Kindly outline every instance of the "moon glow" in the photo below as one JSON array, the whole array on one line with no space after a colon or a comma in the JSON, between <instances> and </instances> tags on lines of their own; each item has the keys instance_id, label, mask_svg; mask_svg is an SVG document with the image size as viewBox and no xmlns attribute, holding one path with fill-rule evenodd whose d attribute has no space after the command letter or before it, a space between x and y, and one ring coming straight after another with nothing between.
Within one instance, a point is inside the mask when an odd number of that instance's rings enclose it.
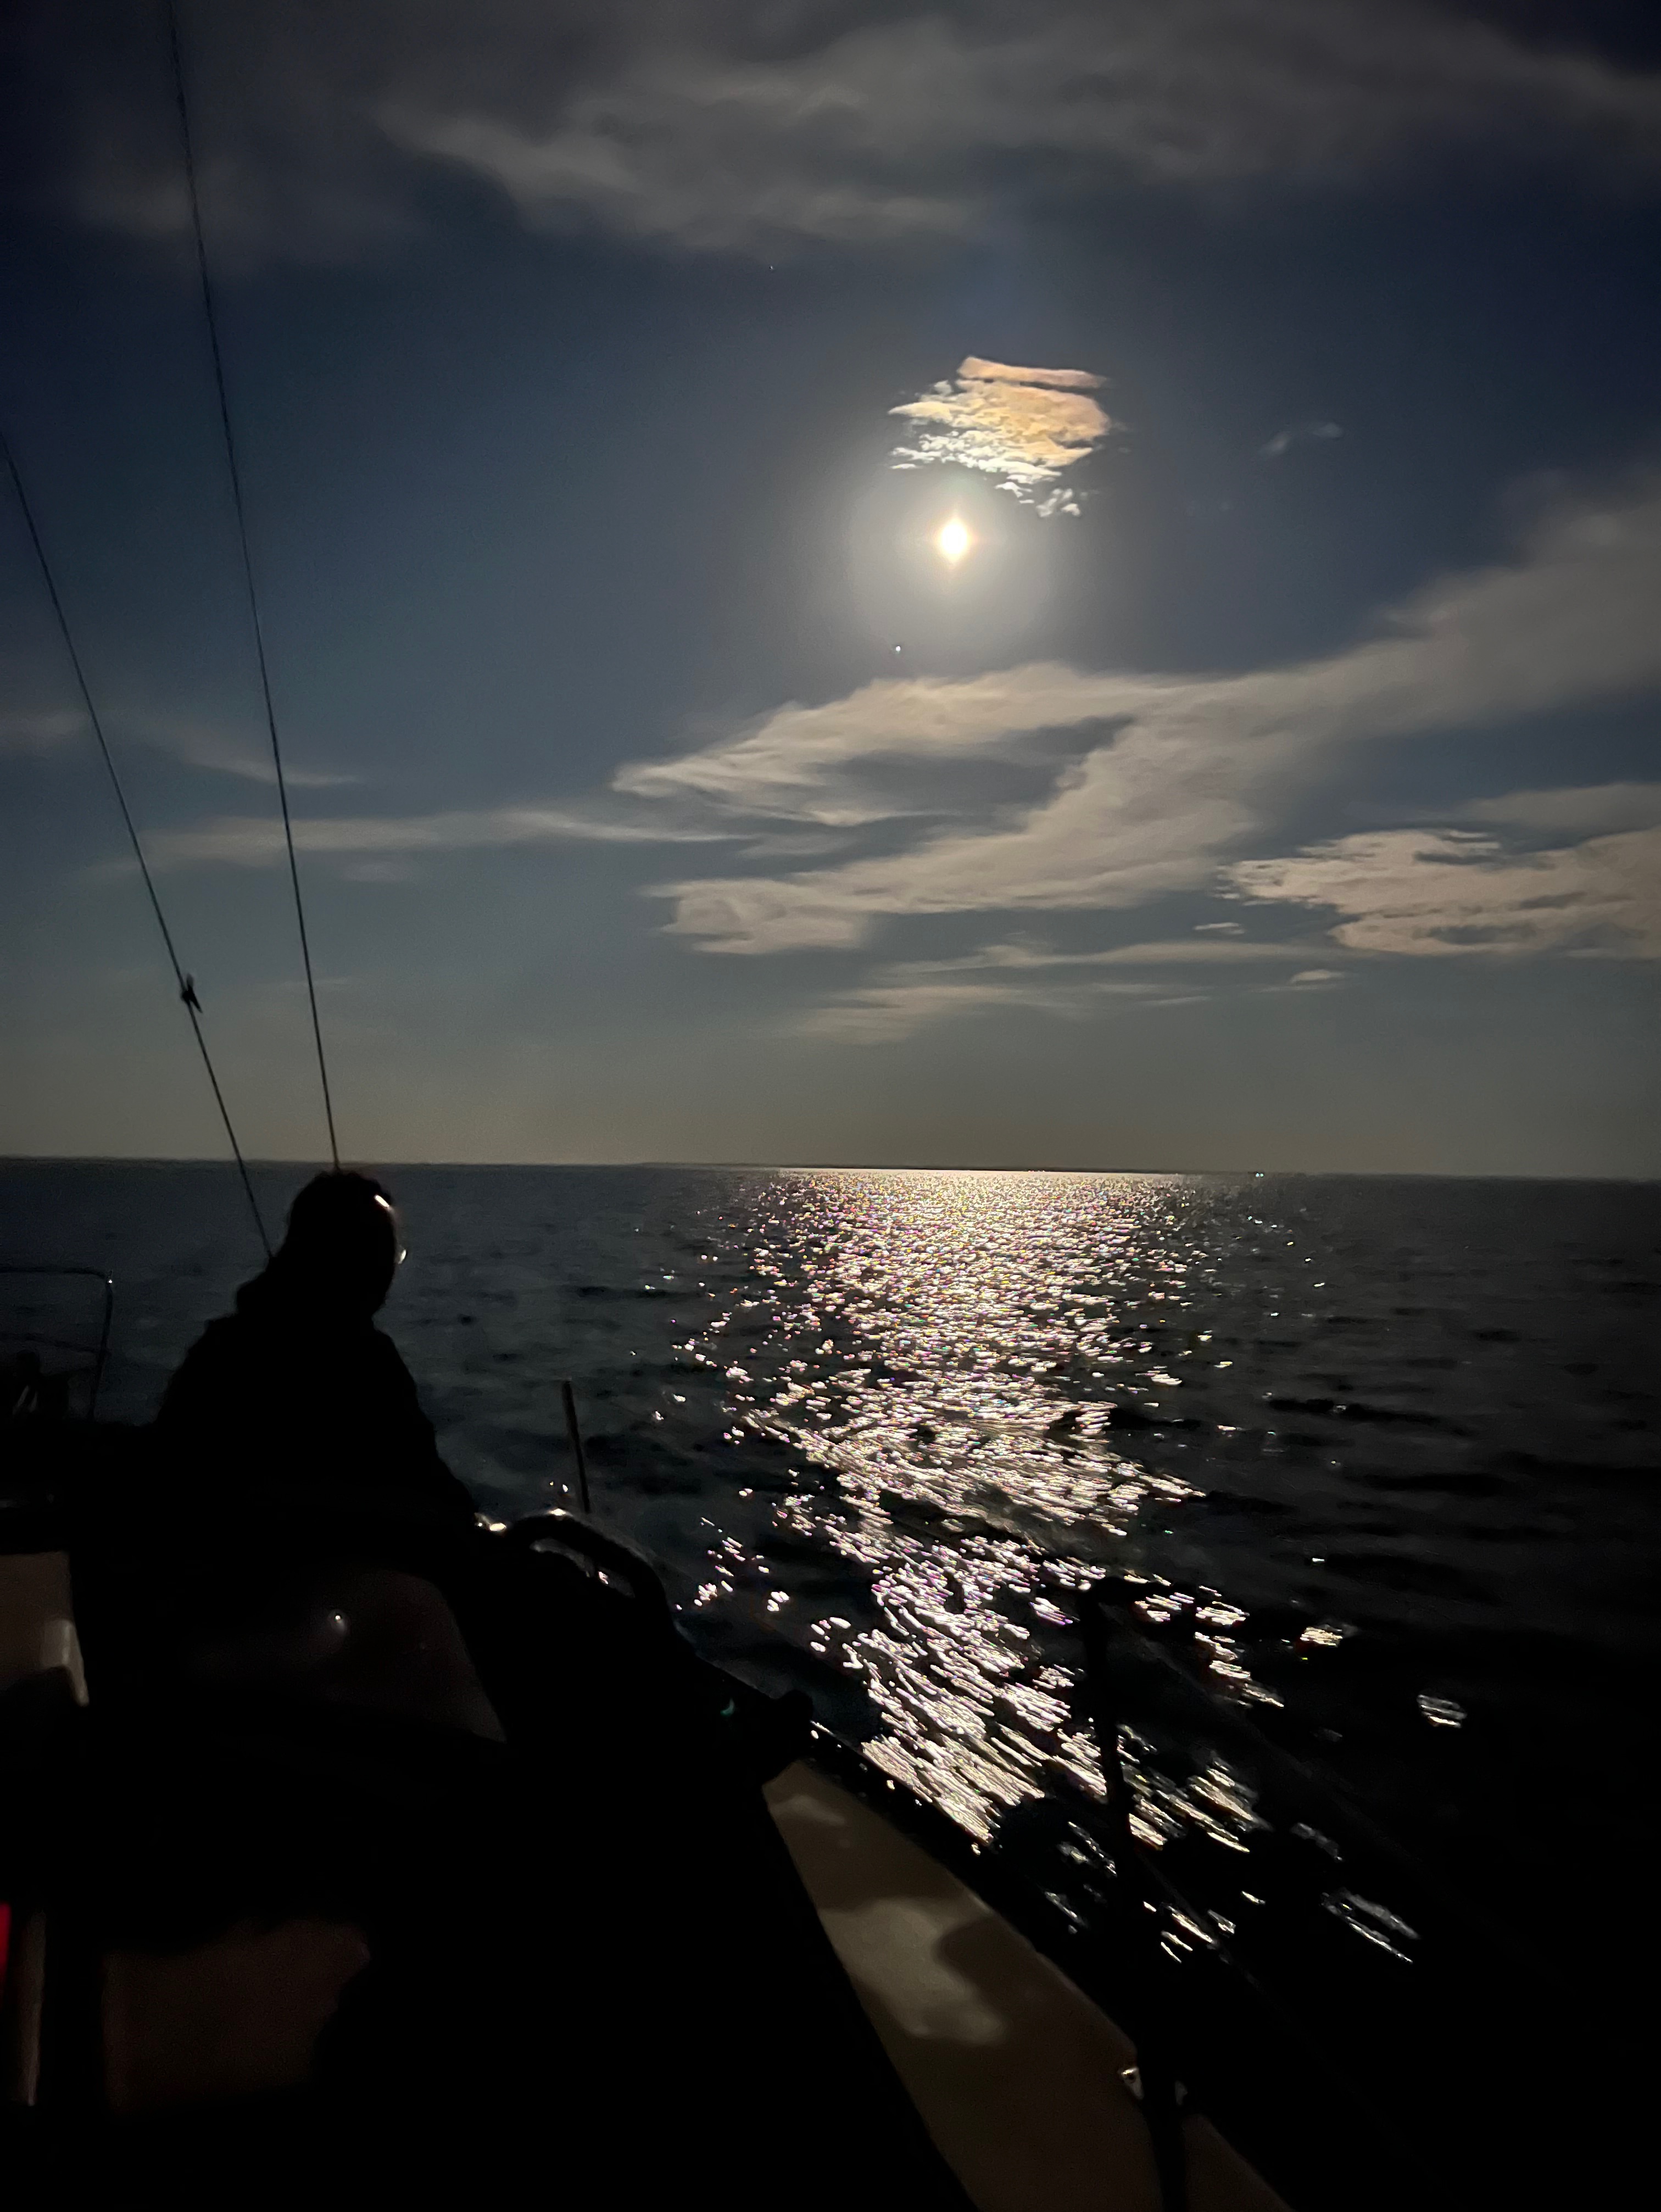
<instances>
[{"instance_id":1,"label":"moon glow","mask_svg":"<svg viewBox=\"0 0 1661 2212\"><path fill-rule=\"evenodd\" d=\"M955 567L970 550L975 542L973 534L959 516L952 515L935 534L934 543L941 557L950 565Z\"/></svg>"}]
</instances>

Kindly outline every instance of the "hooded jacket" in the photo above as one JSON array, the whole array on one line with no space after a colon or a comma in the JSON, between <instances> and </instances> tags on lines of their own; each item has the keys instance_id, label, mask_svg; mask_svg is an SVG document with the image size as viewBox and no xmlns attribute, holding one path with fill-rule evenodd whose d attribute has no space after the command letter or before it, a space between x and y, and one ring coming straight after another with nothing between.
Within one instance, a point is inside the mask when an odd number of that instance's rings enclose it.
<instances>
[{"instance_id":1,"label":"hooded jacket","mask_svg":"<svg viewBox=\"0 0 1661 2212\"><path fill-rule=\"evenodd\" d=\"M471 1523L472 1502L439 1456L432 1425L420 1407L413 1380L392 1342L361 1308L343 1307L289 1276L280 1258L237 1292L235 1314L211 1322L187 1354L167 1386L155 1425L155 1442L186 1473L214 1487L245 1483L338 1486L405 1493Z\"/></svg>"}]
</instances>

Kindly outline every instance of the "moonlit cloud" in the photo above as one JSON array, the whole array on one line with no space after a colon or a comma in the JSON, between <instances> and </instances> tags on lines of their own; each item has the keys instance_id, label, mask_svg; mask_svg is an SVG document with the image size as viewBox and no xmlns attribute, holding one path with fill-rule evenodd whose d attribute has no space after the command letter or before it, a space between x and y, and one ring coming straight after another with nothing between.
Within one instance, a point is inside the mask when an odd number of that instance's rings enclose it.
<instances>
[{"instance_id":1,"label":"moonlit cloud","mask_svg":"<svg viewBox=\"0 0 1661 2212\"><path fill-rule=\"evenodd\" d=\"M414 816L294 817L295 849L307 855L355 864L352 872L362 880L401 880L401 874L385 868L372 872L363 861L456 851L587 842L694 842L699 833L662 824L635 827L569 809L516 806ZM148 841L150 856L157 866L220 865L254 867L273 866L285 856L280 819L262 816L220 817L192 828L157 833Z\"/></svg>"},{"instance_id":2,"label":"moonlit cloud","mask_svg":"<svg viewBox=\"0 0 1661 2212\"><path fill-rule=\"evenodd\" d=\"M1655 164L1661 148L1661 95L1653 77L1584 55L1545 51L1469 18L1375 0L1105 0L1087 12L1036 2L1018 15L980 10L883 18L788 43L744 33L736 13L689 6L672 46L649 36L617 39L608 65L538 106L533 93L459 100L449 86L411 87L382 106L383 127L406 144L465 165L497 183L530 221L560 226L586 218L614 231L696 250L776 253L811 242L880 246L986 231L995 223L1012 165L1025 157L1052 198L1130 181L1181 190L1270 180L1353 182L1444 146L1477 143L1535 161L1559 151L1632 176Z\"/></svg>"},{"instance_id":3,"label":"moonlit cloud","mask_svg":"<svg viewBox=\"0 0 1661 2212\"><path fill-rule=\"evenodd\" d=\"M1231 941L1201 943L1190 939L1138 943L1080 953L1056 953L1039 945L997 943L959 957L895 963L880 968L856 986L833 994L792 1024L799 1033L858 1044L891 1042L952 1018L1012 1008L1027 1009L1067 1019L1092 1018L1114 1001L1163 1006L1196 1002L1195 999L1159 995L1169 984L1101 975L1103 969L1159 969L1171 964L1225 968L1244 962L1293 966L1308 952L1308 945ZM1339 971L1308 971L1291 981L1325 980Z\"/></svg>"},{"instance_id":4,"label":"moonlit cloud","mask_svg":"<svg viewBox=\"0 0 1661 2212\"><path fill-rule=\"evenodd\" d=\"M146 717L122 725L121 735L163 752L182 764L275 787L276 773L269 750L246 739L211 725L175 718ZM309 768L288 757L285 745L284 779L290 787L299 789L337 787L361 781L358 776Z\"/></svg>"},{"instance_id":5,"label":"moonlit cloud","mask_svg":"<svg viewBox=\"0 0 1661 2212\"><path fill-rule=\"evenodd\" d=\"M1286 858L1237 863L1228 873L1248 898L1330 909L1342 917L1331 932L1335 941L1356 951L1415 956L1493 956L1557 952L1661 958L1661 829L1597 837L1575 846L1522 854L1508 854L1496 841L1466 833L1404 830L1368 833L1335 840Z\"/></svg>"},{"instance_id":6,"label":"moonlit cloud","mask_svg":"<svg viewBox=\"0 0 1661 2212\"><path fill-rule=\"evenodd\" d=\"M927 394L890 410L919 426L914 444L897 446L892 459L900 466L957 465L994 477L1001 489L1037 507L1040 514L1079 514L1076 495L1068 489L1050 490L1062 473L1094 451L1111 428L1110 418L1092 394L1103 380L1087 372L1011 367L970 356L959 365L955 382L940 381Z\"/></svg>"},{"instance_id":7,"label":"moonlit cloud","mask_svg":"<svg viewBox=\"0 0 1661 2212\"><path fill-rule=\"evenodd\" d=\"M897 811L891 795L875 787L869 775L873 764L893 763L918 767L937 787L925 813L959 811L947 781L955 764L971 758L1021 758L1038 732L1147 706L1161 692L1160 679L1089 678L1062 664L1031 664L960 681L924 677L878 680L841 700L818 706L786 704L733 734L682 757L624 765L612 778L613 792L684 812L710 811L727 820L755 819L849 827L891 818Z\"/></svg>"},{"instance_id":8,"label":"moonlit cloud","mask_svg":"<svg viewBox=\"0 0 1661 2212\"><path fill-rule=\"evenodd\" d=\"M1628 781L1597 786L1518 791L1496 798L1472 801L1456 810L1454 818L1540 832L1579 831L1583 833L1661 826L1661 784Z\"/></svg>"},{"instance_id":9,"label":"moonlit cloud","mask_svg":"<svg viewBox=\"0 0 1661 2212\"><path fill-rule=\"evenodd\" d=\"M1463 808L1469 823L1343 837L1287 856L1253 859L1284 808L1358 744L1467 729L1661 689L1661 489L1641 477L1604 500L1564 503L1542 519L1513 559L1427 585L1347 649L1317 660L1223 678L1138 675L1037 663L963 679L887 679L821 706L789 705L679 757L626 764L595 800L577 805L521 805L415 816L300 817L295 832L303 855L354 872L393 876L423 854L573 842L739 844L758 861L773 844L807 862L788 872L693 876L655 888L672 906L668 931L707 951L747 955L860 946L889 917L1134 908L1166 893L1227 888L1235 897L1319 914L1326 935L1295 945L1262 944L1226 922L1196 923L1189 933L1079 954L995 945L960 963L885 970L810 1015L815 1035L898 1035L915 1022L993 1006L1038 1005L1062 1014L1096 1002L1110 982L1184 965L1237 973L1281 961L1311 984L1333 980L1310 961L1317 945L1356 954L1652 953L1661 941L1658 787L1633 783L1513 793ZM275 816L225 817L154 838L157 864L271 866L283 850ZM989 760L1024 766L1044 787L1033 804L973 798L965 765ZM883 849L848 854L848 841L881 832ZM1077 738L1056 767L1056 732Z\"/></svg>"},{"instance_id":10,"label":"moonlit cloud","mask_svg":"<svg viewBox=\"0 0 1661 2212\"><path fill-rule=\"evenodd\" d=\"M0 714L0 754L27 754L49 752L71 739L86 727L83 714L67 709L12 710Z\"/></svg>"},{"instance_id":11,"label":"moonlit cloud","mask_svg":"<svg viewBox=\"0 0 1661 2212\"><path fill-rule=\"evenodd\" d=\"M1175 191L1270 185L1357 186L1453 148L1514 163L1572 162L1627 187L1661 177L1661 87L1652 72L1527 39L1461 11L1376 0L1102 0L1087 10L1045 0L1019 9L765 10L689 0L678 6L530 0L244 0L236 15L247 52L228 97L241 124L204 149L205 178L225 251L332 258L388 251L418 228L424 167L436 162L486 183L532 228L597 230L676 251L772 258L821 246L877 251L995 233L1013 204L1062 203L1135 185ZM152 46L117 27L100 81L82 40L64 40L61 72L70 197L87 218L150 237L179 236L185 212L167 124L131 94L155 63ZM212 10L199 11L192 58L210 80L221 47Z\"/></svg>"},{"instance_id":12,"label":"moonlit cloud","mask_svg":"<svg viewBox=\"0 0 1661 2212\"><path fill-rule=\"evenodd\" d=\"M810 1010L793 1024L797 1033L846 1044L873 1044L894 1042L944 1021L1013 1010L1032 1011L1068 1020L1092 1019L1114 1000L1136 1001L1156 988L1148 983L1087 979L1047 979L1035 975L959 975L937 972L930 963L896 966Z\"/></svg>"},{"instance_id":13,"label":"moonlit cloud","mask_svg":"<svg viewBox=\"0 0 1661 2212\"><path fill-rule=\"evenodd\" d=\"M105 725L115 750L137 744L188 766L274 787L277 778L270 755L243 738L208 724L172 716L106 716ZM92 729L83 711L75 708L0 714L0 752L51 751L80 742L93 743ZM350 784L361 780L351 775L311 769L284 759L285 781L294 788L325 788Z\"/></svg>"},{"instance_id":14,"label":"moonlit cloud","mask_svg":"<svg viewBox=\"0 0 1661 2212\"><path fill-rule=\"evenodd\" d=\"M1275 433L1261 449L1262 457L1278 459L1294 446L1302 443L1322 443L1337 440L1344 434L1342 426L1332 421L1310 421L1290 425Z\"/></svg>"},{"instance_id":15,"label":"moonlit cloud","mask_svg":"<svg viewBox=\"0 0 1661 2212\"><path fill-rule=\"evenodd\" d=\"M1077 729L1089 743L1032 807L969 828L934 828L919 805L920 833L906 848L781 876L734 876L668 884L672 930L715 951L746 953L860 945L885 915L1131 907L1161 891L1203 887L1220 862L1271 824L1281 803L1342 749L1359 743L1484 727L1551 709L1661 690L1661 489L1645 477L1605 500L1563 504L1542 519L1513 560L1439 580L1396 608L1357 645L1321 659L1222 679L1135 676L1037 664L956 682L923 679L877 684L821 708L794 707L684 760L624 772L618 786L677 804L688 798L799 820L879 818L876 786L862 780L863 763L903 756L950 783L951 763L972 752L1034 758L1042 733Z\"/></svg>"}]
</instances>

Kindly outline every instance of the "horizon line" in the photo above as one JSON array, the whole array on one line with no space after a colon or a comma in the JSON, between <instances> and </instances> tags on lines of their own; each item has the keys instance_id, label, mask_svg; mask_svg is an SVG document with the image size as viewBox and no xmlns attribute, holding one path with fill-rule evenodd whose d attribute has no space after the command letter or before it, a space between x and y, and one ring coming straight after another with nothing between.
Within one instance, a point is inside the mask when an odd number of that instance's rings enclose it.
<instances>
[{"instance_id":1,"label":"horizon line","mask_svg":"<svg viewBox=\"0 0 1661 2212\"><path fill-rule=\"evenodd\" d=\"M381 1158L372 1164L389 1170L439 1170L458 1172L636 1171L641 1170L768 1173L833 1173L999 1175L1334 1179L1339 1178L1631 1184L1647 1186L1661 1182L1661 1173L1390 1168L1301 1168L1080 1166L861 1160L776 1160L639 1158L612 1160L567 1159L474 1161L428 1158ZM56 1166L234 1169L229 1158L155 1154L60 1154L44 1152L0 1153L0 1167ZM328 1171L326 1159L249 1156L250 1170Z\"/></svg>"}]
</instances>

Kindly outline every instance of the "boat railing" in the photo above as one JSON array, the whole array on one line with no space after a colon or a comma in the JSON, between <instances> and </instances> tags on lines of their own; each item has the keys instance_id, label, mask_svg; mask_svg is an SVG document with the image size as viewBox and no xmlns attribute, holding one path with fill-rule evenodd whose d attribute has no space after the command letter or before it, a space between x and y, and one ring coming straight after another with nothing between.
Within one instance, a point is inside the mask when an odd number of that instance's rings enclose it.
<instances>
[{"instance_id":1,"label":"boat railing","mask_svg":"<svg viewBox=\"0 0 1661 2212\"><path fill-rule=\"evenodd\" d=\"M86 1385L85 1419L94 1419L109 1356L115 1295L114 1279L90 1265L0 1263L0 1276L10 1279L76 1279L100 1285L100 1311L95 1333L89 1337L60 1335L54 1326L15 1326L11 1317L0 1324L0 1344L17 1346L27 1352L68 1353L80 1361L80 1364L58 1369L46 1380L67 1384L80 1382ZM0 1419L10 1418L18 1408L10 1404L0 1407Z\"/></svg>"}]
</instances>

